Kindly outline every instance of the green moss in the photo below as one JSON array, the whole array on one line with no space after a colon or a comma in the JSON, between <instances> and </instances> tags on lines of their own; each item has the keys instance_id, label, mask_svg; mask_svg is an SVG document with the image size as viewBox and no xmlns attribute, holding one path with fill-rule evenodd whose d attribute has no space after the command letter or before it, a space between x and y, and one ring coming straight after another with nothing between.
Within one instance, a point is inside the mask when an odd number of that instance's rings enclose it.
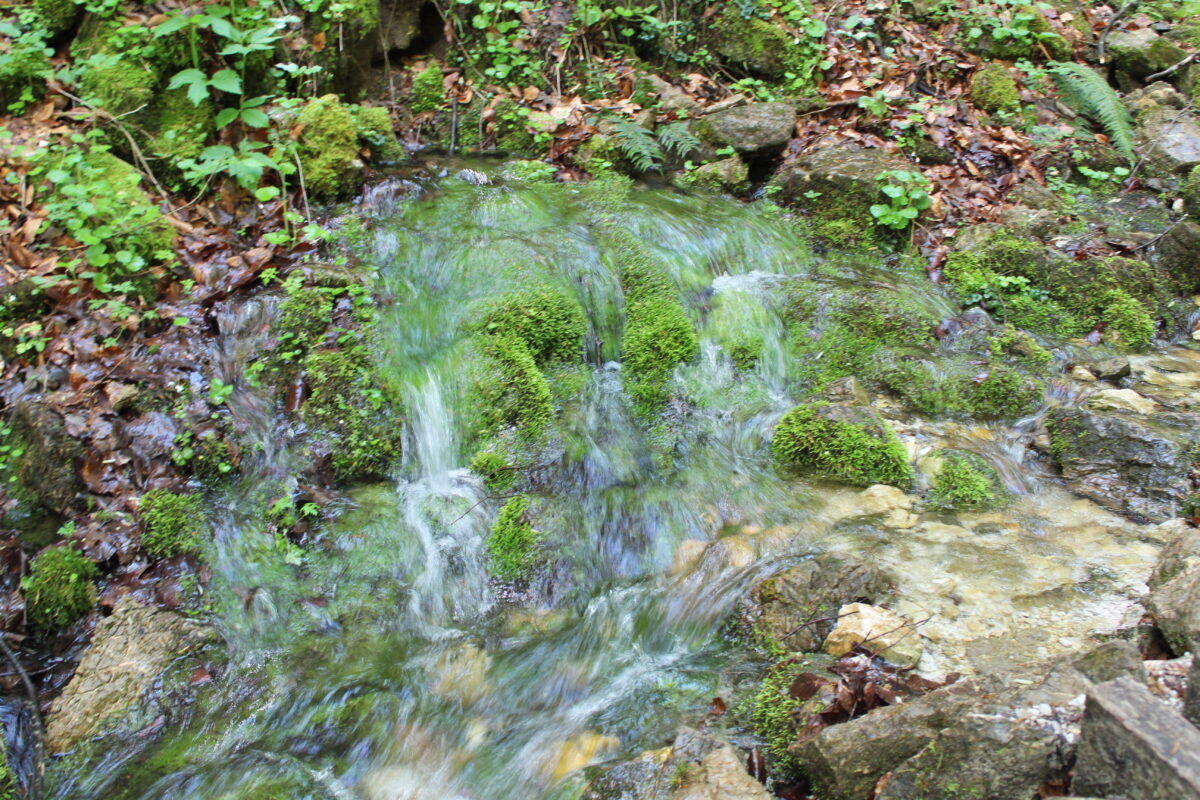
<instances>
[{"instance_id":1,"label":"green moss","mask_svg":"<svg viewBox=\"0 0 1200 800\"><path fill-rule=\"evenodd\" d=\"M535 138L526 125L528 110L522 108L510 97L501 94L492 104L496 146L499 150L510 153L534 153L537 148Z\"/></svg>"},{"instance_id":2,"label":"green moss","mask_svg":"<svg viewBox=\"0 0 1200 800\"><path fill-rule=\"evenodd\" d=\"M441 68L437 61L431 61L424 70L414 75L412 80L410 109L414 114L435 111L445 102L445 93Z\"/></svg>"},{"instance_id":3,"label":"green moss","mask_svg":"<svg viewBox=\"0 0 1200 800\"><path fill-rule=\"evenodd\" d=\"M139 507L139 515L146 525L141 540L143 549L153 558L166 558L193 553L199 549L204 533L204 510L201 496L180 494L164 490L153 490L144 494Z\"/></svg>"},{"instance_id":4,"label":"green moss","mask_svg":"<svg viewBox=\"0 0 1200 800\"><path fill-rule=\"evenodd\" d=\"M280 305L278 317L273 327L278 341L281 347L306 347L318 343L318 338L325 330L332 318L333 304L329 295L318 288L308 287L299 287L287 295Z\"/></svg>"},{"instance_id":5,"label":"green moss","mask_svg":"<svg viewBox=\"0 0 1200 800\"><path fill-rule=\"evenodd\" d=\"M970 88L970 96L975 105L989 112L1017 109L1020 100L1016 81L1002 64L993 63L984 66L973 75Z\"/></svg>"},{"instance_id":6,"label":"green moss","mask_svg":"<svg viewBox=\"0 0 1200 800\"><path fill-rule=\"evenodd\" d=\"M36 632L42 633L68 626L90 611L96 602L96 589L93 582L100 573L95 564L67 545L43 551L32 560L29 575L21 581L25 597L27 617L30 628Z\"/></svg>"},{"instance_id":7,"label":"green moss","mask_svg":"<svg viewBox=\"0 0 1200 800\"><path fill-rule=\"evenodd\" d=\"M133 166L108 152L94 151L89 152L84 167L87 172L85 180L106 182L115 199L139 208L140 219L137 230L125 240L126 244L149 263L162 263L172 258L172 249L176 235L174 227L166 220L158 206L140 187L142 176Z\"/></svg>"},{"instance_id":8,"label":"green moss","mask_svg":"<svg viewBox=\"0 0 1200 800\"><path fill-rule=\"evenodd\" d=\"M487 304L483 311L479 325L481 331L492 335L513 336L522 340L539 366L558 361L577 361L581 356L584 336L587 326L582 307L574 296L547 286L543 286L508 294Z\"/></svg>"},{"instance_id":9,"label":"green moss","mask_svg":"<svg viewBox=\"0 0 1200 800\"><path fill-rule=\"evenodd\" d=\"M301 418L328 450L335 477L345 482L385 477L401 453L402 431L397 402L393 399L375 369L368 348L360 344L337 349L314 350L304 357L302 367L311 393L300 409Z\"/></svg>"},{"instance_id":10,"label":"green moss","mask_svg":"<svg viewBox=\"0 0 1200 800\"><path fill-rule=\"evenodd\" d=\"M472 459L469 466L470 470L483 478L485 487L490 493L501 494L510 491L516 484L519 473L511 468L506 457L500 453L493 450L479 450Z\"/></svg>"},{"instance_id":11,"label":"green moss","mask_svg":"<svg viewBox=\"0 0 1200 800\"><path fill-rule=\"evenodd\" d=\"M38 18L50 33L54 35L64 32L70 28L78 17L81 5L74 0L32 0L32 7Z\"/></svg>"},{"instance_id":12,"label":"green moss","mask_svg":"<svg viewBox=\"0 0 1200 800\"><path fill-rule=\"evenodd\" d=\"M1200 166L1196 166L1189 174L1185 181L1181 191L1182 198L1188 211L1192 216L1200 218ZM1200 87L1200 81L1196 82Z\"/></svg>"},{"instance_id":13,"label":"green moss","mask_svg":"<svg viewBox=\"0 0 1200 800\"><path fill-rule=\"evenodd\" d=\"M159 77L150 65L132 56L127 55L105 54L101 63L95 63L82 73L80 81L84 99L96 102L112 115L122 115L153 103L159 83Z\"/></svg>"},{"instance_id":14,"label":"green moss","mask_svg":"<svg viewBox=\"0 0 1200 800\"><path fill-rule=\"evenodd\" d=\"M1200 493L1192 492L1181 502L1180 517L1191 520L1200 517Z\"/></svg>"},{"instance_id":15,"label":"green moss","mask_svg":"<svg viewBox=\"0 0 1200 800\"><path fill-rule=\"evenodd\" d=\"M654 298L636 303L627 310L627 319L623 336L623 363L627 376L627 391L633 399L636 408L643 414L653 414L668 398L667 386L675 367L694 358L700 349L695 330L681 305L673 299Z\"/></svg>"},{"instance_id":16,"label":"green moss","mask_svg":"<svg viewBox=\"0 0 1200 800\"><path fill-rule=\"evenodd\" d=\"M930 505L938 508L958 510L982 510L994 507L1005 499L1006 493L998 474L984 459L972 453L962 452L950 452L945 455L941 468L933 480L929 496Z\"/></svg>"},{"instance_id":17,"label":"green moss","mask_svg":"<svg viewBox=\"0 0 1200 800\"><path fill-rule=\"evenodd\" d=\"M764 677L753 697L749 702L748 715L753 731L766 742L766 749L771 759L772 774L786 777L797 773L799 765L788 752L788 747L796 741L797 731L792 722L792 711L798 705L791 695L791 687L799 671L795 661L787 660L772 667Z\"/></svg>"},{"instance_id":18,"label":"green moss","mask_svg":"<svg viewBox=\"0 0 1200 800\"><path fill-rule=\"evenodd\" d=\"M967 408L973 416L982 418L1013 419L1032 412L1041 404L1045 388L1040 380L1023 375L1010 367L999 364L993 364L984 378L967 377L960 381Z\"/></svg>"},{"instance_id":19,"label":"green moss","mask_svg":"<svg viewBox=\"0 0 1200 800\"><path fill-rule=\"evenodd\" d=\"M539 561L538 546L542 539L541 534L532 527L527 516L529 498L525 495L519 495L509 499L501 509L485 545L488 553L491 572L497 578L509 581L527 579Z\"/></svg>"},{"instance_id":20,"label":"green moss","mask_svg":"<svg viewBox=\"0 0 1200 800\"><path fill-rule=\"evenodd\" d=\"M751 72L773 80L782 80L789 72L798 74L803 67L796 55L797 45L792 34L783 28L752 14L743 13L747 3L731 3L710 28L714 37L714 49L727 61L735 64Z\"/></svg>"},{"instance_id":21,"label":"green moss","mask_svg":"<svg viewBox=\"0 0 1200 800\"><path fill-rule=\"evenodd\" d=\"M742 371L750 371L756 366L761 354L764 340L760 337L747 334L730 345L728 349L729 357L737 368Z\"/></svg>"},{"instance_id":22,"label":"green moss","mask_svg":"<svg viewBox=\"0 0 1200 800\"><path fill-rule=\"evenodd\" d=\"M0 53L0 107L4 107L21 99L23 92L29 90L35 100L40 96L44 83L44 76L51 68L49 57L49 50L38 36L30 32L24 41L20 40L13 42L8 52Z\"/></svg>"},{"instance_id":23,"label":"green moss","mask_svg":"<svg viewBox=\"0 0 1200 800\"><path fill-rule=\"evenodd\" d=\"M993 359L1014 359L1023 363L1032 368L1038 368L1048 366L1053 358L1050 352L1040 345L1032 336L1010 325L1006 325L998 334L990 338L989 347Z\"/></svg>"},{"instance_id":24,"label":"green moss","mask_svg":"<svg viewBox=\"0 0 1200 800\"><path fill-rule=\"evenodd\" d=\"M158 115L157 130L152 139L152 146L159 155L175 160L196 158L203 149L206 141L213 129L215 110L213 104L208 99L197 105L187 98L186 90L182 88L160 92L156 106Z\"/></svg>"},{"instance_id":25,"label":"green moss","mask_svg":"<svg viewBox=\"0 0 1200 800\"><path fill-rule=\"evenodd\" d=\"M493 435L511 427L528 437L536 437L542 433L552 418L553 410L550 391L545 377L538 367L523 340L514 336L493 336L481 335L474 338L477 360L470 388L471 403L476 413L476 432L484 436Z\"/></svg>"},{"instance_id":26,"label":"green moss","mask_svg":"<svg viewBox=\"0 0 1200 800\"><path fill-rule=\"evenodd\" d=\"M298 123L303 126L298 145L298 150L306 191L312 199L330 200L345 196L355 190L362 165L358 160L358 129L351 111L332 93L309 102L299 114Z\"/></svg>"},{"instance_id":27,"label":"green moss","mask_svg":"<svg viewBox=\"0 0 1200 800\"><path fill-rule=\"evenodd\" d=\"M783 416L776 428L771 443L771 450L776 460L783 465L821 474L855 485L866 486L881 483L904 487L910 483L912 475L906 450L889 426L869 410L844 408L819 402L797 406Z\"/></svg>"},{"instance_id":28,"label":"green moss","mask_svg":"<svg viewBox=\"0 0 1200 800\"><path fill-rule=\"evenodd\" d=\"M406 151L397 139L391 117L387 109L380 106L349 106L357 128L358 138L370 148L372 163L390 163L403 160L406 156Z\"/></svg>"},{"instance_id":29,"label":"green moss","mask_svg":"<svg viewBox=\"0 0 1200 800\"><path fill-rule=\"evenodd\" d=\"M1107 323L1108 329L1117 333L1124 344L1134 350L1145 350L1149 345L1155 332L1156 326L1154 320L1144 306L1123 290L1111 290L1103 295L1101 301L1100 319Z\"/></svg>"}]
</instances>

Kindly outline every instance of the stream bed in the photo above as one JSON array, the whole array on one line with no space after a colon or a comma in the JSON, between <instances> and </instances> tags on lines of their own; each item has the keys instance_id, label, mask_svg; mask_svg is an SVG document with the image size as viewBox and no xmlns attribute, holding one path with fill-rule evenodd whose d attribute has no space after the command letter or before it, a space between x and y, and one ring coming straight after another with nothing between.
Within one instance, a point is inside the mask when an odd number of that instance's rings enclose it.
<instances>
[{"instance_id":1,"label":"stream bed","mask_svg":"<svg viewBox=\"0 0 1200 800\"><path fill-rule=\"evenodd\" d=\"M873 404L891 422L918 470L910 494L875 492L782 474L769 457L770 432L779 418L803 397L818 353L795 356L786 319L790 287L805 281L820 298L869 285L939 320L957 314L957 306L920 271L870 258L815 254L801 232L770 204L639 189L614 203L603 186L576 188L494 180L481 186L448 173L432 180L394 179L368 193L357 209L356 242L377 273L379 368L404 399L404 449L392 479L349 490L321 533L303 549L267 534L254 497L262 481L284 480L305 454L265 393L243 387L229 401L260 441L255 467L213 502L207 604L225 648L214 679L182 693L156 726L98 740L90 754L50 765L49 795L56 798L471 800L577 797L586 782L583 767L659 745L754 671L753 659L729 640L728 619L752 585L790 563L831 549L851 553L888 573L901 599L892 609L919 624L924 648L918 671L929 677L998 670L1084 648L1097 637L1135 626L1144 612L1139 602L1163 539L1154 526L1134 524L1066 491L1030 449L1043 408L1008 423L920 418L884 396ZM471 357L465 334L487 299L537 282L571 293L585 309L588 330L577 363L546 371L556 413L546 440L528 453L523 472L544 561L529 583L500 584L489 577L486 541L504 499L467 468L480 442L472 430ZM665 266L699 334L699 355L672 375L673 399L652 424L636 414L621 377L622 291L603 226L625 227ZM996 468L1014 499L1000 511L961 513L928 509L913 501L928 485L921 468L935 451L949 447L973 451ZM271 304L240 308L220 346L230 380L261 347ZM1077 403L1086 390L1063 381L1046 391L1047 404ZM733 359L747 340L755 345L752 365Z\"/></svg>"}]
</instances>

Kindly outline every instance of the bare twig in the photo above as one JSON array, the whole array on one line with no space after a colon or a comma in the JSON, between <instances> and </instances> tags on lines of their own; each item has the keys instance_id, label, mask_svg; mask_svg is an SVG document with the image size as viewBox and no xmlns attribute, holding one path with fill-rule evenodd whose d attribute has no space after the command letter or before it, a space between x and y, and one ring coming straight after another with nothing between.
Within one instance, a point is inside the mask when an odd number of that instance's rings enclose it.
<instances>
[{"instance_id":1,"label":"bare twig","mask_svg":"<svg viewBox=\"0 0 1200 800\"><path fill-rule=\"evenodd\" d=\"M1185 213L1169 227L1161 233L1150 240L1132 249L1134 252L1153 245L1170 233L1176 227L1188 219L1189 215Z\"/></svg>"},{"instance_id":2,"label":"bare twig","mask_svg":"<svg viewBox=\"0 0 1200 800\"><path fill-rule=\"evenodd\" d=\"M1105 58L1105 50L1107 37L1115 25L1119 21L1127 14L1139 5L1140 0L1128 0L1114 15L1109 21L1099 37L1097 45L1097 58L1100 63L1106 63Z\"/></svg>"},{"instance_id":3,"label":"bare twig","mask_svg":"<svg viewBox=\"0 0 1200 800\"><path fill-rule=\"evenodd\" d=\"M1148 76L1143 80L1147 85L1159 79L1170 75L1195 60L1200 55L1200 51L1193 53L1171 66L1161 71Z\"/></svg>"}]
</instances>

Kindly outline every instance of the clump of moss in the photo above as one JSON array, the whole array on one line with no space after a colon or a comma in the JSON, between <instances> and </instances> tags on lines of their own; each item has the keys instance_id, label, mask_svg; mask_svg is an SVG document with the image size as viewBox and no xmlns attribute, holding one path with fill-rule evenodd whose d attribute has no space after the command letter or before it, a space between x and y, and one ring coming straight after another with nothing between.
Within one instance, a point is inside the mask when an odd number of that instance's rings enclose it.
<instances>
[{"instance_id":1,"label":"clump of moss","mask_svg":"<svg viewBox=\"0 0 1200 800\"><path fill-rule=\"evenodd\" d=\"M358 160L358 130L351 112L336 95L328 94L310 101L300 112L297 123L303 128L297 146L307 194L311 197L325 200L336 199L353 191L361 165Z\"/></svg>"},{"instance_id":2,"label":"clump of moss","mask_svg":"<svg viewBox=\"0 0 1200 800\"><path fill-rule=\"evenodd\" d=\"M519 495L509 499L501 509L486 542L490 568L493 575L503 581L527 579L539 561L538 546L542 539L541 534L532 527L527 516L529 498L525 495Z\"/></svg>"},{"instance_id":3,"label":"clump of moss","mask_svg":"<svg viewBox=\"0 0 1200 800\"><path fill-rule=\"evenodd\" d=\"M135 57L126 55L118 57L114 54L105 54L105 61L91 66L81 74L80 83L84 99L95 101L112 115L122 115L153 103L159 84L159 76L149 64Z\"/></svg>"},{"instance_id":4,"label":"clump of moss","mask_svg":"<svg viewBox=\"0 0 1200 800\"><path fill-rule=\"evenodd\" d=\"M1195 216L1200 217L1200 165L1192 169L1185 181L1181 190L1181 194L1185 205L1190 214Z\"/></svg>"},{"instance_id":5,"label":"clump of moss","mask_svg":"<svg viewBox=\"0 0 1200 800\"><path fill-rule=\"evenodd\" d=\"M505 429L512 428L531 438L539 436L550 422L553 412L550 390L544 375L538 368L532 355L522 339L511 335L483 336L476 337L475 345L479 358L470 389L472 403L477 415L477 432L482 435L496 434Z\"/></svg>"},{"instance_id":6,"label":"clump of moss","mask_svg":"<svg viewBox=\"0 0 1200 800\"><path fill-rule=\"evenodd\" d=\"M797 731L792 722L792 713L798 704L791 695L791 687L798 671L795 660L786 660L773 666L763 678L757 691L749 701L747 710L750 724L756 734L766 742L766 749L771 759L772 773L784 777L796 774L799 766L794 757L789 754L788 747L796 741Z\"/></svg>"},{"instance_id":7,"label":"clump of moss","mask_svg":"<svg viewBox=\"0 0 1200 800\"><path fill-rule=\"evenodd\" d=\"M580 359L586 324L583 309L575 297L549 287L541 287L508 294L487 304L483 312L481 328L487 334L513 336L522 340L538 365L559 361L571 361Z\"/></svg>"},{"instance_id":8,"label":"clump of moss","mask_svg":"<svg viewBox=\"0 0 1200 800\"><path fill-rule=\"evenodd\" d=\"M866 486L881 483L904 487L911 482L912 475L906 450L888 425L868 409L841 407L822 402L798 405L782 417L771 440L771 450L776 460L783 465L817 473L855 485Z\"/></svg>"},{"instance_id":9,"label":"clump of moss","mask_svg":"<svg viewBox=\"0 0 1200 800\"><path fill-rule=\"evenodd\" d=\"M763 347L763 342L761 337L747 335L733 342L728 349L729 357L737 369L744 372L754 369L761 355Z\"/></svg>"},{"instance_id":10,"label":"clump of moss","mask_svg":"<svg viewBox=\"0 0 1200 800\"><path fill-rule=\"evenodd\" d=\"M314 343L327 326L332 316L333 304L328 294L317 288L296 286L280 304L278 316L274 328L280 347L307 346Z\"/></svg>"},{"instance_id":11,"label":"clump of moss","mask_svg":"<svg viewBox=\"0 0 1200 800\"><path fill-rule=\"evenodd\" d=\"M929 495L930 505L937 508L957 510L982 510L994 507L1005 499L1006 493L998 474L985 460L973 453L951 452L945 455L941 468L934 478Z\"/></svg>"},{"instance_id":12,"label":"clump of moss","mask_svg":"<svg viewBox=\"0 0 1200 800\"><path fill-rule=\"evenodd\" d=\"M405 159L406 151L397 139L392 121L387 109L380 106L351 106L350 109L356 125L359 139L370 146L372 163L391 163Z\"/></svg>"},{"instance_id":13,"label":"clump of moss","mask_svg":"<svg viewBox=\"0 0 1200 800\"><path fill-rule=\"evenodd\" d=\"M1105 293L1101 300L1100 319L1106 323L1109 329L1115 331L1125 345L1135 350L1143 350L1148 347L1154 335L1156 327L1155 321L1145 307L1123 290L1117 289Z\"/></svg>"},{"instance_id":14,"label":"clump of moss","mask_svg":"<svg viewBox=\"0 0 1200 800\"><path fill-rule=\"evenodd\" d=\"M993 364L983 379L969 378L964 380L964 393L967 408L973 416L984 418L1011 419L1033 412L1041 402L1044 392L1044 386L1040 380L1023 375L1010 367L1000 364Z\"/></svg>"},{"instance_id":15,"label":"clump of moss","mask_svg":"<svg viewBox=\"0 0 1200 800\"><path fill-rule=\"evenodd\" d=\"M975 105L989 112L993 112L1016 109L1020 101L1016 80L1002 64L993 63L984 66L973 75L970 87L970 96Z\"/></svg>"},{"instance_id":16,"label":"clump of moss","mask_svg":"<svg viewBox=\"0 0 1200 800\"><path fill-rule=\"evenodd\" d=\"M781 80L789 73L799 74L804 65L796 56L798 46L793 35L780 26L763 19L752 13L744 13L748 3L735 3L729 5L711 29L715 37L714 48L726 61L736 64L752 72L773 80Z\"/></svg>"},{"instance_id":17,"label":"clump of moss","mask_svg":"<svg viewBox=\"0 0 1200 800\"><path fill-rule=\"evenodd\" d=\"M33 0L32 7L35 12L39 21L44 25L51 34L56 35L69 29L74 23L80 12L80 4L72 0Z\"/></svg>"},{"instance_id":18,"label":"clump of moss","mask_svg":"<svg viewBox=\"0 0 1200 800\"><path fill-rule=\"evenodd\" d=\"M475 454L469 465L470 470L483 478L485 488L490 492L499 494L509 491L515 486L518 475L517 471L511 468L507 458L495 450L480 450Z\"/></svg>"},{"instance_id":19,"label":"clump of moss","mask_svg":"<svg viewBox=\"0 0 1200 800\"><path fill-rule=\"evenodd\" d=\"M335 476L345 482L384 477L400 456L402 432L396 403L375 370L367 346L359 344L337 349L317 349L306 355L301 364L311 393L300 409L301 418L317 434L328 439L326 443Z\"/></svg>"},{"instance_id":20,"label":"clump of moss","mask_svg":"<svg viewBox=\"0 0 1200 800\"><path fill-rule=\"evenodd\" d=\"M24 91L28 90L36 96L44 85L44 76L51 68L48 54L49 50L38 36L30 34L13 42L9 51L0 55L0 103L6 106L19 100Z\"/></svg>"},{"instance_id":21,"label":"clump of moss","mask_svg":"<svg viewBox=\"0 0 1200 800\"><path fill-rule=\"evenodd\" d=\"M180 88L159 93L156 105L158 116L157 131L152 138L152 144L157 153L175 160L196 158L204 148L205 141L213 128L215 111L211 101L206 100L197 105L188 98L185 89Z\"/></svg>"},{"instance_id":22,"label":"clump of moss","mask_svg":"<svg viewBox=\"0 0 1200 800\"><path fill-rule=\"evenodd\" d=\"M100 573L95 564L67 545L44 551L32 559L29 575L22 580L22 587L25 597L28 622L31 629L37 632L47 632L70 625L91 610L96 600L96 589L93 582Z\"/></svg>"},{"instance_id":23,"label":"clump of moss","mask_svg":"<svg viewBox=\"0 0 1200 800\"><path fill-rule=\"evenodd\" d=\"M537 148L535 138L526 125L528 110L520 108L511 97L500 95L492 105L496 148L507 153L533 153Z\"/></svg>"},{"instance_id":24,"label":"clump of moss","mask_svg":"<svg viewBox=\"0 0 1200 800\"><path fill-rule=\"evenodd\" d=\"M445 102L445 93L441 68L436 61L431 61L422 71L413 76L411 90L412 99L410 103L410 109L415 114L436 110Z\"/></svg>"},{"instance_id":25,"label":"clump of moss","mask_svg":"<svg viewBox=\"0 0 1200 800\"><path fill-rule=\"evenodd\" d=\"M200 547L204 533L204 511L201 497L193 494L179 494L165 490L153 490L144 494L139 507L139 515L146 525L142 537L142 548L153 558L167 558L196 552Z\"/></svg>"},{"instance_id":26,"label":"clump of moss","mask_svg":"<svg viewBox=\"0 0 1200 800\"><path fill-rule=\"evenodd\" d=\"M1006 325L998 334L990 339L989 346L993 359L1009 358L1018 360L1034 368L1044 367L1052 361L1052 354L1043 347L1029 334L1010 325Z\"/></svg>"}]
</instances>

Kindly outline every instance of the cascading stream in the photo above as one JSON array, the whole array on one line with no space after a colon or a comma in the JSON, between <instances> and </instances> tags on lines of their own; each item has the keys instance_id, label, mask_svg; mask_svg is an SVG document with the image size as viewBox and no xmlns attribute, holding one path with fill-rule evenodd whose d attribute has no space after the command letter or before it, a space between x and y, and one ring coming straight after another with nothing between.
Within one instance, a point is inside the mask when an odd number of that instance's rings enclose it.
<instances>
[{"instance_id":1,"label":"cascading stream","mask_svg":"<svg viewBox=\"0 0 1200 800\"><path fill-rule=\"evenodd\" d=\"M799 398L803 364L789 356L787 276L812 275L822 290L882 280L939 318L954 312L924 278L849 263L837 276L814 258L790 224L768 208L663 192L637 192L612 211L593 192L561 186L473 186L450 178L365 210L382 305L380 370L402 390L406 418L405 451L394 480L355 489L316 547L304 552L265 533L251 477L215 503L209 598L229 655L219 677L189 706L173 709L162 735L106 743L86 770L67 761L55 775L55 798L367 798L374 800L565 798L577 795L587 763L655 745L707 706L722 671L739 658L723 645L722 625L748 586L783 560L835 545L868 553L901 571L916 559L910 597L917 607L938 599L926 578L942 549L883 540L878 529L838 526L835 509L853 505L854 491L786 481L773 468L765 446L768 429ZM585 308L589 330L575 366L548 375L557 413L548 445L527 465L547 562L523 594L489 583L487 537L504 498L466 468L473 455L469 330L483 302L536 280L570 291ZM700 333L700 356L674 373L672 386L689 404L650 424L633 413L619 364L623 304L615 264L599 232L603 224L625 226L662 261ZM955 544L953 571L1012 594L1040 568L1011 558L1061 498L1041 487L1011 514L1023 524L984 544ZM266 448L261 474L287 474L289 448ZM675 563L686 540L718 540L697 562ZM1097 563L1151 556L1114 545L1087 556ZM997 444L989 452L1008 475L1021 448ZM918 425L906 434L918 450L944 433ZM1039 545L1046 560L1060 563L1063 551L1049 537ZM1083 556L1073 557L1066 570L1087 570ZM230 369L248 352L233 348ZM238 410L264 412L248 400Z\"/></svg>"}]
</instances>

